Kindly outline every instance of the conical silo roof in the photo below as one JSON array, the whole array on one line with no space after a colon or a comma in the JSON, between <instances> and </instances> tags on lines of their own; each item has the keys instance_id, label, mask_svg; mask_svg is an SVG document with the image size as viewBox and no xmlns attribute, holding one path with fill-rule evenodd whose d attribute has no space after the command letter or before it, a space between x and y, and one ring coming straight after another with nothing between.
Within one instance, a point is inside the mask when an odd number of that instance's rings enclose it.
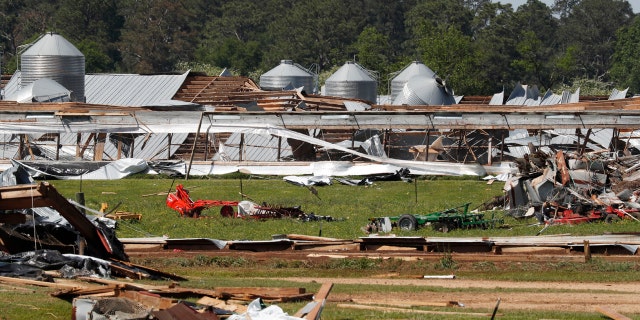
<instances>
[{"instance_id":1,"label":"conical silo roof","mask_svg":"<svg viewBox=\"0 0 640 320\"><path fill-rule=\"evenodd\" d=\"M53 33L46 33L40 37L37 41L21 54L21 70L22 74L21 83L22 88L40 79L47 78L55 81L71 91L72 101L85 101L84 93L85 61L84 55L72 44L59 34Z\"/></svg>"},{"instance_id":2,"label":"conical silo roof","mask_svg":"<svg viewBox=\"0 0 640 320\"><path fill-rule=\"evenodd\" d=\"M430 77L421 75L413 77L406 82L401 93L396 98L393 102L393 105L451 105L456 103L452 93L446 88L443 81L438 78L432 76Z\"/></svg>"},{"instance_id":3,"label":"conical silo roof","mask_svg":"<svg viewBox=\"0 0 640 320\"><path fill-rule=\"evenodd\" d=\"M391 101L393 101L397 96L402 91L404 86L412 77L417 76L435 77L435 72L428 67L422 63L418 61L413 61L398 73L391 81Z\"/></svg>"},{"instance_id":4,"label":"conical silo roof","mask_svg":"<svg viewBox=\"0 0 640 320\"><path fill-rule=\"evenodd\" d=\"M267 72L261 75L260 80L260 85L263 89L272 90L279 90L289 86L290 85L296 88L302 87L306 90L310 92L314 91L314 83L315 75L302 67L291 60L281 60L280 64Z\"/></svg>"},{"instance_id":5,"label":"conical silo roof","mask_svg":"<svg viewBox=\"0 0 640 320\"><path fill-rule=\"evenodd\" d=\"M376 81L371 75L371 74L362 67L356 63L351 61L348 61L340 68L327 79L326 82L351 81L376 82Z\"/></svg>"},{"instance_id":6,"label":"conical silo roof","mask_svg":"<svg viewBox=\"0 0 640 320\"><path fill-rule=\"evenodd\" d=\"M46 33L35 43L22 53L22 57L27 56L85 56L76 47L63 37L61 35L54 33Z\"/></svg>"},{"instance_id":7,"label":"conical silo roof","mask_svg":"<svg viewBox=\"0 0 640 320\"><path fill-rule=\"evenodd\" d=\"M368 71L356 63L348 60L344 65L329 77L325 82L325 94L327 95L348 98L355 98L375 102L377 97L377 81Z\"/></svg>"}]
</instances>

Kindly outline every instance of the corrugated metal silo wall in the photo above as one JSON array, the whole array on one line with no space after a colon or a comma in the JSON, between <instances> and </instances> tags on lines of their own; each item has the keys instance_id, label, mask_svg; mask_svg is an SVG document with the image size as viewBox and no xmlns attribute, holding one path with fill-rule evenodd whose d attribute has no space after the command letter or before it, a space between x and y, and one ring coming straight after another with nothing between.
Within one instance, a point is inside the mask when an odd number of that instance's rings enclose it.
<instances>
[{"instance_id":1,"label":"corrugated metal silo wall","mask_svg":"<svg viewBox=\"0 0 640 320\"><path fill-rule=\"evenodd\" d=\"M85 92L84 86L85 74L85 58L82 56L23 56L21 61L22 75L22 87L41 78L49 78L59 83L72 92L72 100L77 101L84 102Z\"/></svg>"},{"instance_id":2,"label":"corrugated metal silo wall","mask_svg":"<svg viewBox=\"0 0 640 320\"><path fill-rule=\"evenodd\" d=\"M336 96L346 98L353 98L366 100L375 103L377 96L377 86L376 82L370 81L327 81L325 84L325 94L331 96Z\"/></svg>"},{"instance_id":3,"label":"corrugated metal silo wall","mask_svg":"<svg viewBox=\"0 0 640 320\"><path fill-rule=\"evenodd\" d=\"M260 77L260 87L267 89L279 89L283 88L287 86L291 83L295 88L304 87L304 90L308 92L312 92L314 85L314 80L312 76L307 77L299 76L292 76L282 75L272 76L264 75Z\"/></svg>"}]
</instances>

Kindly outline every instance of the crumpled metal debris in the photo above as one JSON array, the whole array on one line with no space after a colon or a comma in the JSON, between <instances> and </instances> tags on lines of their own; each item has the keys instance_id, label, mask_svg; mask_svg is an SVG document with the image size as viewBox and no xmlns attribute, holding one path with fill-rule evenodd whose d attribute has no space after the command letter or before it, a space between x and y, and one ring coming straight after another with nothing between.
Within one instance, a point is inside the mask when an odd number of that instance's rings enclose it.
<instances>
[{"instance_id":1,"label":"crumpled metal debris","mask_svg":"<svg viewBox=\"0 0 640 320\"><path fill-rule=\"evenodd\" d=\"M540 223L576 223L599 220L610 221L627 218L637 220L640 216L640 176L637 172L640 156L631 156L619 157L614 153L604 150L586 153L538 149L532 148L532 152L517 160L520 173L506 180L504 188L504 207L513 217L529 217L535 215Z\"/></svg>"}]
</instances>

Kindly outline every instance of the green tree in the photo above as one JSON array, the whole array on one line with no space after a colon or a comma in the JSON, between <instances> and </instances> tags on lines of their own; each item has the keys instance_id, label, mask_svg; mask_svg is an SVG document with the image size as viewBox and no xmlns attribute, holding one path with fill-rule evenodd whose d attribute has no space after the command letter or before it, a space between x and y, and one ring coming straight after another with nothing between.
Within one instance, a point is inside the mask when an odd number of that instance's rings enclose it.
<instances>
[{"instance_id":1,"label":"green tree","mask_svg":"<svg viewBox=\"0 0 640 320\"><path fill-rule=\"evenodd\" d=\"M554 56L557 51L555 38L555 33L557 29L558 22L552 15L552 10L539 0L529 0L524 5L520 6L514 15L515 25L519 26L519 32L515 32L517 39L516 50L518 55L513 58L512 65L517 73L520 74L520 80L525 83L536 84L545 88L549 88L553 86L555 79L553 71L555 61Z\"/></svg>"},{"instance_id":2,"label":"green tree","mask_svg":"<svg viewBox=\"0 0 640 320\"><path fill-rule=\"evenodd\" d=\"M640 48L640 16L636 16L631 25L620 29L617 34L617 38L611 71L611 77L617 85L624 87L629 87L630 91L637 93L640 92L640 50L637 49Z\"/></svg>"},{"instance_id":3,"label":"green tree","mask_svg":"<svg viewBox=\"0 0 640 320\"><path fill-rule=\"evenodd\" d=\"M121 59L115 43L120 39L120 32L125 20L118 12L118 5L121 1L111 0L60 0L60 8L54 13L54 22L57 27L56 30L77 46L80 51L85 55L86 71L90 73L114 71L116 63Z\"/></svg>"},{"instance_id":4,"label":"green tree","mask_svg":"<svg viewBox=\"0 0 640 320\"><path fill-rule=\"evenodd\" d=\"M246 75L259 66L262 62L264 45L262 41L269 19L271 1L259 2L244 0L238 1L223 1L218 8L208 14L204 29L200 36L201 40L196 51L196 58L201 61L221 67L232 68L241 74Z\"/></svg>"},{"instance_id":5,"label":"green tree","mask_svg":"<svg viewBox=\"0 0 640 320\"><path fill-rule=\"evenodd\" d=\"M479 94L482 90L481 80L473 76L479 66L475 54L475 48L470 36L462 34L460 30L453 26L439 26L431 33L422 38L418 45L422 54L422 58L423 62L438 74L438 75L446 80L448 86L453 89L458 93L467 94Z\"/></svg>"},{"instance_id":6,"label":"green tree","mask_svg":"<svg viewBox=\"0 0 640 320\"><path fill-rule=\"evenodd\" d=\"M53 0L42 1L30 0L19 1L9 0L0 0L0 49L3 53L3 71L10 73L14 72L17 68L17 59L16 55L27 45L39 36L48 31L56 31L51 22L51 12L55 12L57 8L57 1Z\"/></svg>"},{"instance_id":7,"label":"green tree","mask_svg":"<svg viewBox=\"0 0 640 320\"><path fill-rule=\"evenodd\" d=\"M193 42L197 30L191 25L191 20L195 19L197 6L188 1L152 0L129 0L121 9L121 13L125 20L121 38L117 46L123 58L119 68L125 72L152 73L173 71L175 65L180 61L191 61L193 57L194 46Z\"/></svg>"},{"instance_id":8,"label":"green tree","mask_svg":"<svg viewBox=\"0 0 640 320\"><path fill-rule=\"evenodd\" d=\"M359 33L365 26L365 17L362 10L364 4L363 0L348 1L334 0L312 0L308 1L291 1L287 14L270 24L268 33L270 39L268 53L264 62L272 66L280 59L291 59L304 66L317 65L319 70L323 70L337 64L341 64L348 60L353 59L354 52L350 51L349 47L356 39Z\"/></svg>"},{"instance_id":9,"label":"green tree","mask_svg":"<svg viewBox=\"0 0 640 320\"><path fill-rule=\"evenodd\" d=\"M515 85L516 82L520 81L519 76L513 69L510 61L518 55L516 49L518 41L517 34L514 30L518 30L515 14L510 4L505 5L498 3L485 3L479 9L474 17L472 26L476 47L475 55L479 61L479 68L471 75L479 79L477 82L482 84L479 94L490 94L501 91L506 87Z\"/></svg>"},{"instance_id":10,"label":"green tree","mask_svg":"<svg viewBox=\"0 0 640 320\"><path fill-rule=\"evenodd\" d=\"M570 7L570 12L561 20L558 41L566 47L572 46L576 48L576 60L580 71L579 77L583 77L608 81L608 71L611 65L616 39L616 31L622 27L629 25L634 15L629 3L623 0L582 0Z\"/></svg>"},{"instance_id":11,"label":"green tree","mask_svg":"<svg viewBox=\"0 0 640 320\"><path fill-rule=\"evenodd\" d=\"M366 28L361 32L353 46L354 50L356 53L356 61L360 64L371 70L374 70L380 72L388 72L388 68L389 62L388 58L390 50L389 45L389 39L385 35L378 32L375 28L370 26Z\"/></svg>"}]
</instances>

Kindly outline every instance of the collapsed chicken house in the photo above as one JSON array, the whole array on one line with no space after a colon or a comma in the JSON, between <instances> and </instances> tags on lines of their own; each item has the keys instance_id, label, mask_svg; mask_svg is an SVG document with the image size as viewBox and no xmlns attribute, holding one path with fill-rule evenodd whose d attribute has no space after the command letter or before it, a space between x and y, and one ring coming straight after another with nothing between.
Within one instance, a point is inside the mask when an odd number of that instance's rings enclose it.
<instances>
[{"instance_id":1,"label":"collapsed chicken house","mask_svg":"<svg viewBox=\"0 0 640 320\"><path fill-rule=\"evenodd\" d=\"M530 146L531 152L518 161L520 174L512 177L506 181L504 189L505 193L505 208L515 217L526 217L535 215L539 222L544 224L567 223L577 223L602 220L608 222L625 218L636 220L640 217L639 185L631 174L635 171L638 156L617 157L616 154L604 150L597 152L582 153L562 151L553 151L548 148L536 148Z\"/></svg>"}]
</instances>

